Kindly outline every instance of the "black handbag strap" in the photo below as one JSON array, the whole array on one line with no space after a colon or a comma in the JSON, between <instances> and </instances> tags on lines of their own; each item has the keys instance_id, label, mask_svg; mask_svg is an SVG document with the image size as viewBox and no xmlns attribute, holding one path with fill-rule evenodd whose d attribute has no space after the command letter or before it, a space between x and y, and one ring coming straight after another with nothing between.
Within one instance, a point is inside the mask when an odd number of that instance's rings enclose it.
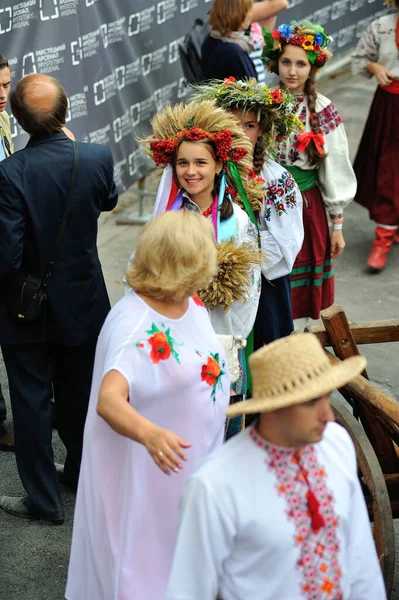
<instances>
[{"instance_id":1,"label":"black handbag strap","mask_svg":"<svg viewBox=\"0 0 399 600\"><path fill-rule=\"evenodd\" d=\"M43 286L46 287L46 281L51 276L53 269L61 244L65 229L66 224L70 209L76 178L79 154L77 145L75 141L71 140L73 149L73 165L69 189L64 209L62 218L57 235L53 260L50 260L48 265L47 272L43 281Z\"/></svg>"}]
</instances>

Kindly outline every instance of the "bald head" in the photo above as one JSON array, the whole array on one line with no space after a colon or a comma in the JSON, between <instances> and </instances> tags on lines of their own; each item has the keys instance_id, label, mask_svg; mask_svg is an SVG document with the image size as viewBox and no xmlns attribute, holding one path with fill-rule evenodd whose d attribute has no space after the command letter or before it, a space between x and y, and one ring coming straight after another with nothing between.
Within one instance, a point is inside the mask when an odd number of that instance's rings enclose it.
<instances>
[{"instance_id":1,"label":"bald head","mask_svg":"<svg viewBox=\"0 0 399 600\"><path fill-rule=\"evenodd\" d=\"M37 74L32 74L24 77L21 81L24 81L23 92L22 97L26 106L42 114L48 114L54 109L58 96L58 88L54 79L45 75Z\"/></svg>"},{"instance_id":2,"label":"bald head","mask_svg":"<svg viewBox=\"0 0 399 600\"><path fill-rule=\"evenodd\" d=\"M42 136L46 134L52 134L60 131L65 124L67 108L67 97L64 89L60 83L54 78L40 74L31 74L22 78L17 84L16 88L11 94L10 99L10 103L13 114L23 129L33 136Z\"/></svg>"}]
</instances>

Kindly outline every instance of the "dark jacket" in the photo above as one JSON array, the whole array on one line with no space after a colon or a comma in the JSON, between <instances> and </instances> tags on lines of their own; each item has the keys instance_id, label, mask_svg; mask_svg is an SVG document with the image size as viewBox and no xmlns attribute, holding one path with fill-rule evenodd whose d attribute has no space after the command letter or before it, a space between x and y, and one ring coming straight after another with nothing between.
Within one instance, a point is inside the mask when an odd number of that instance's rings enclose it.
<instances>
[{"instance_id":1,"label":"dark jacket","mask_svg":"<svg viewBox=\"0 0 399 600\"><path fill-rule=\"evenodd\" d=\"M238 79L243 79L251 77L257 78L256 68L249 56L238 44L226 42L213 38L209 34L202 45L202 67L205 79L223 79L232 76Z\"/></svg>"},{"instance_id":2,"label":"dark jacket","mask_svg":"<svg viewBox=\"0 0 399 600\"><path fill-rule=\"evenodd\" d=\"M102 145L78 143L79 161L71 207L59 253L47 289L47 312L45 320L29 324L16 322L8 316L5 291L10 277L18 270L38 276L44 277L49 261L53 259L56 238L70 184L73 161L73 150L71 141L62 132L41 138L31 138L26 147L0 163L0 344L15 344L52 341L69 346L79 345L97 337L110 306L96 246L98 217L102 211L111 211L117 203L117 193L113 177L113 159L109 149Z\"/></svg>"}]
</instances>

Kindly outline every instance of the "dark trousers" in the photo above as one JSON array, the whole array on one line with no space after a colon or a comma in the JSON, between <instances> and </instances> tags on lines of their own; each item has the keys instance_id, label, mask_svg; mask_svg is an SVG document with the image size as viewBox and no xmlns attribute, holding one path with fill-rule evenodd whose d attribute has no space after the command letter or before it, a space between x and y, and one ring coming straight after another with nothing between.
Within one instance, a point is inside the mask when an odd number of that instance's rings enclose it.
<instances>
[{"instance_id":1,"label":"dark trousers","mask_svg":"<svg viewBox=\"0 0 399 600\"><path fill-rule=\"evenodd\" d=\"M1 384L0 386L0 425L4 420L5 422L7 414L6 412L6 408L5 399L2 391Z\"/></svg>"},{"instance_id":2,"label":"dark trousers","mask_svg":"<svg viewBox=\"0 0 399 600\"><path fill-rule=\"evenodd\" d=\"M50 515L57 512L61 506L61 499L57 474L54 464L52 445L52 420L51 399L54 393L56 408L58 433L66 448L67 454L64 473L65 479L73 483L78 479L82 450L84 425L87 412L95 354L96 340L80 346L68 347L52 343L38 344L2 345L2 352L8 376L11 402L14 424L15 452L19 474L24 487L34 507L43 514Z\"/></svg>"}]
</instances>

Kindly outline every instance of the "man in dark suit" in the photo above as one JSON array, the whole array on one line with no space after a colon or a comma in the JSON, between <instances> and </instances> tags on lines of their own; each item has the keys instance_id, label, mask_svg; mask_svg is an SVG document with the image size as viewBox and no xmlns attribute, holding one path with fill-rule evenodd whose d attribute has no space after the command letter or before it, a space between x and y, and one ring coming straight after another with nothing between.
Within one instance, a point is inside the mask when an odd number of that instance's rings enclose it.
<instances>
[{"instance_id":1,"label":"man in dark suit","mask_svg":"<svg viewBox=\"0 0 399 600\"><path fill-rule=\"evenodd\" d=\"M69 214L61 244L46 287L47 303L44 317L31 323L20 322L9 313L6 297L7 286L18 271L44 278L54 257L57 237L71 181L73 161L73 144L63 131L67 109L67 98L64 90L57 80L43 75L33 74L22 78L10 96L11 109L18 122L31 137L26 147L0 164L0 343L8 375L13 416L17 465L27 496L20 498L0 496L0 508L19 517L42 519L59 525L64 518L56 468L54 464L51 441L52 431L51 399L53 387L56 406L58 431L67 451L63 475L65 483L76 487L79 473L84 426L88 403L97 337L110 307L97 250L97 221L101 211L111 211L117 203L117 193L113 177L113 162L110 150L102 145L77 143L78 165Z\"/></svg>"},{"instance_id":2,"label":"man in dark suit","mask_svg":"<svg viewBox=\"0 0 399 600\"><path fill-rule=\"evenodd\" d=\"M0 161L8 157L13 151L13 144L11 136L9 115L6 111L8 97L11 87L11 72L7 58L0 52ZM4 425L7 417L6 403L0 384L0 450L14 450L14 436L12 431Z\"/></svg>"}]
</instances>

